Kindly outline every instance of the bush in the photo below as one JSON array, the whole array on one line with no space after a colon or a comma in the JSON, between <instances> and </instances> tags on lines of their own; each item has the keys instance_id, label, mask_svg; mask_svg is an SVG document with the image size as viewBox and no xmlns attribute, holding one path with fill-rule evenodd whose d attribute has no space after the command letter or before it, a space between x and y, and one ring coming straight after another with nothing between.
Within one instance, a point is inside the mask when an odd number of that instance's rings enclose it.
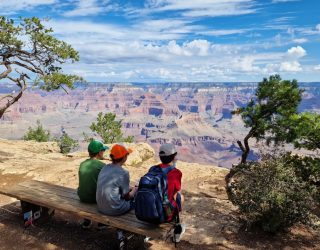
<instances>
[{"instance_id":1,"label":"bush","mask_svg":"<svg viewBox=\"0 0 320 250\"><path fill-rule=\"evenodd\" d=\"M231 185L232 192L228 194L233 204L238 206L241 214L246 226L250 227L254 225L260 226L264 231L274 233L286 229L299 222L306 224L310 222L311 215L315 205L314 197L316 192L315 187L302 179L296 172L296 167L293 161L288 160L288 155L269 155L263 157L262 162L253 162L240 165L235 167L234 171L235 173L233 177L234 181Z\"/></svg>"},{"instance_id":2,"label":"bush","mask_svg":"<svg viewBox=\"0 0 320 250\"><path fill-rule=\"evenodd\" d=\"M60 138L56 139L57 142L61 153L66 154L70 152L73 149L79 146L78 141L71 138L67 133L63 133L63 134Z\"/></svg>"},{"instance_id":3,"label":"bush","mask_svg":"<svg viewBox=\"0 0 320 250\"><path fill-rule=\"evenodd\" d=\"M285 156L287 161L293 166L297 175L301 177L304 181L308 182L310 185L314 185L319 186L320 184L320 158L306 156L292 155L288 154Z\"/></svg>"},{"instance_id":4,"label":"bush","mask_svg":"<svg viewBox=\"0 0 320 250\"><path fill-rule=\"evenodd\" d=\"M297 175L302 178L303 181L307 182L310 186L313 186L317 189L316 196L317 201L320 202L320 158L306 156L292 155L288 154L284 157L286 157L286 161L288 161L294 168L296 175Z\"/></svg>"},{"instance_id":5,"label":"bush","mask_svg":"<svg viewBox=\"0 0 320 250\"><path fill-rule=\"evenodd\" d=\"M38 142L46 142L50 140L50 132L49 130L45 130L39 120L37 120L37 125L35 128L29 127L27 132L26 133L23 137L24 140L34 140Z\"/></svg>"},{"instance_id":6,"label":"bush","mask_svg":"<svg viewBox=\"0 0 320 250\"><path fill-rule=\"evenodd\" d=\"M107 144L111 143L120 142L126 142L130 143L134 141L134 137L133 136L123 137L123 134L121 129L122 127L122 122L121 120L117 121L116 118L116 114L112 113L108 113L104 114L101 111L98 115L96 123L92 123L90 127L90 129L94 132L95 132L102 138L103 142ZM89 137L85 135L85 140L90 139Z\"/></svg>"}]
</instances>

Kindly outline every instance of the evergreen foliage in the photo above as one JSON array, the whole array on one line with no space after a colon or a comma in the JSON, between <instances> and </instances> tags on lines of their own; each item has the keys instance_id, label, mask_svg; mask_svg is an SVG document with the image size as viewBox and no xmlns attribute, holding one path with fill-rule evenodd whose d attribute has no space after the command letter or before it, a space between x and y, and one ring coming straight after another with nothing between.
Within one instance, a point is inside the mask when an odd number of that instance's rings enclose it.
<instances>
[{"instance_id":1,"label":"evergreen foliage","mask_svg":"<svg viewBox=\"0 0 320 250\"><path fill-rule=\"evenodd\" d=\"M246 163L247 158L250 150L249 141L250 138L255 138L258 140L264 139L269 145L271 141L275 143L294 141L294 134L290 132L290 118L298 113L297 109L300 102L303 90L299 89L297 81L295 80L290 81L281 79L280 75L273 75L259 83L255 96L245 107L240 108L233 112L235 114L240 114L246 127L251 128L242 142L238 140L238 144L242 151L242 156L241 163Z\"/></svg>"},{"instance_id":2,"label":"evergreen foliage","mask_svg":"<svg viewBox=\"0 0 320 250\"><path fill-rule=\"evenodd\" d=\"M295 137L295 139L293 142L295 147L298 148L305 148L309 150L313 150L320 149L320 114L313 113L307 112L305 112L298 115L293 115L291 118L291 130Z\"/></svg>"},{"instance_id":3,"label":"evergreen foliage","mask_svg":"<svg viewBox=\"0 0 320 250\"><path fill-rule=\"evenodd\" d=\"M79 146L78 141L70 137L67 133L63 133L61 137L56 139L57 142L61 153L66 154L68 153L75 148Z\"/></svg>"},{"instance_id":4,"label":"evergreen foliage","mask_svg":"<svg viewBox=\"0 0 320 250\"><path fill-rule=\"evenodd\" d=\"M256 225L260 226L264 231L274 233L284 230L299 222L307 225L311 220L313 211L316 204L314 198L316 194L316 188L305 181L298 175L296 171L298 167L297 161L289 161L290 155L268 155L260 162L253 162L242 164L237 166L238 169L233 177L232 187L234 191L229 197L233 203L238 206L246 226L249 227Z\"/></svg>"},{"instance_id":5,"label":"evergreen foliage","mask_svg":"<svg viewBox=\"0 0 320 250\"><path fill-rule=\"evenodd\" d=\"M276 146L280 144L291 143L297 148L305 148L311 150L316 150L320 148L320 115L313 113L298 113L298 106L301 101L303 90L299 89L297 81L281 80L280 75L274 75L260 82L256 91L255 96L246 106L235 111L234 114L240 114L249 131L243 141L237 141L242 151L242 156L240 164L233 166L226 177L228 198L238 206L243 220L247 226L258 225L265 231L274 233L288 228L296 223L308 223L312 217L316 217L314 210L315 206L320 204L320 158L297 155L287 152L279 154L270 154L263 156L261 162L246 162L250 150L249 139L254 138L265 141L268 146Z\"/></svg>"},{"instance_id":6,"label":"evergreen foliage","mask_svg":"<svg viewBox=\"0 0 320 250\"><path fill-rule=\"evenodd\" d=\"M116 118L116 114L112 113L108 113L104 114L100 111L97 118L96 123L93 122L90 127L90 129L94 132L95 132L102 138L103 142L107 144L111 143L120 142L131 142L135 141L133 136L123 137L123 134L121 130L122 124L121 125L121 120L117 121Z\"/></svg>"},{"instance_id":7,"label":"evergreen foliage","mask_svg":"<svg viewBox=\"0 0 320 250\"><path fill-rule=\"evenodd\" d=\"M36 127L32 128L33 127L29 127L27 132L26 133L23 138L25 140L34 140L38 142L48 142L50 139L50 132L49 130L45 130L39 120L37 120L37 124Z\"/></svg>"},{"instance_id":8,"label":"evergreen foliage","mask_svg":"<svg viewBox=\"0 0 320 250\"><path fill-rule=\"evenodd\" d=\"M46 91L56 90L60 88L65 90L74 88L74 82L83 80L80 76L64 74L62 71L61 65L69 61L74 62L79 60L78 52L65 42L59 40L52 35L53 30L44 26L39 18L34 17L30 18L20 18L20 20L15 20L0 16L0 64L2 68L0 68L0 80L5 79L16 85L20 89L16 93L7 95L2 98L3 101L0 107L0 119L8 108L20 99L23 93L28 87L28 81L33 79L33 86L37 86Z\"/></svg>"}]
</instances>

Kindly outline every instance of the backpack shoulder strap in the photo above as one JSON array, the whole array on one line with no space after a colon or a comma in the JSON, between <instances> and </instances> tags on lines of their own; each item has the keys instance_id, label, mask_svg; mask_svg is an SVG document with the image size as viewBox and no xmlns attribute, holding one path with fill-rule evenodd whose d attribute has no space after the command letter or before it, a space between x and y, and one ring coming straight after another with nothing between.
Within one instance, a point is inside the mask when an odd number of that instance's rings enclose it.
<instances>
[{"instance_id":1,"label":"backpack shoulder strap","mask_svg":"<svg viewBox=\"0 0 320 250\"><path fill-rule=\"evenodd\" d=\"M163 173L167 174L166 175L172 170L176 168L174 167L176 166L172 165L166 168L162 168Z\"/></svg>"},{"instance_id":2,"label":"backpack shoulder strap","mask_svg":"<svg viewBox=\"0 0 320 250\"><path fill-rule=\"evenodd\" d=\"M148 172L151 172L157 169L161 169L160 166L161 165L155 165L151 167L150 168Z\"/></svg>"}]
</instances>

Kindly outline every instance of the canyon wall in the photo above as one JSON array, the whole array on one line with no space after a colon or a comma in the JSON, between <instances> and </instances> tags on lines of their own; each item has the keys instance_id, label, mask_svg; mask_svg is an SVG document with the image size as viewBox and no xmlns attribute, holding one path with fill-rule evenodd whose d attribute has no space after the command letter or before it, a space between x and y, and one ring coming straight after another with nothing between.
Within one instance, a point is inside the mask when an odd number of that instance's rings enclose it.
<instances>
[{"instance_id":1,"label":"canyon wall","mask_svg":"<svg viewBox=\"0 0 320 250\"><path fill-rule=\"evenodd\" d=\"M40 120L42 124L52 132L53 136L59 136L63 130L79 140L81 147L86 148L83 139L83 132L90 134L89 126L96 118L98 112L114 112L122 122L125 135L134 135L136 142L147 142L157 150L162 143L171 142L175 144L179 151L179 157L186 161L205 163L212 163L219 166L229 167L234 163L238 162L241 153L236 144L236 140L241 139L245 136L246 132L240 117L231 115L231 111L246 104L252 97L256 87L256 83L175 83L153 84L127 84L123 83L111 84L99 84L91 83L78 86L68 94L61 90L49 93L38 90L27 90L19 102L12 106L0 122L0 138L17 139L21 138L29 126L34 126L36 120ZM306 89L300 110L319 112L320 108L320 88L315 85L306 85ZM13 87L7 85L0 88L0 95L13 91ZM257 155L253 153L250 157L257 159Z\"/></svg>"}]
</instances>

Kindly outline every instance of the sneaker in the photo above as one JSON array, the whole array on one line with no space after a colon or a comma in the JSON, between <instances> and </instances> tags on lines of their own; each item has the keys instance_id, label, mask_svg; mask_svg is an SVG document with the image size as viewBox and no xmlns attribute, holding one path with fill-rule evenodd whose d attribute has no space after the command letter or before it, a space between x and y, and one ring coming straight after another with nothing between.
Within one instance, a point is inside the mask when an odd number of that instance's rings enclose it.
<instances>
[{"instance_id":1,"label":"sneaker","mask_svg":"<svg viewBox=\"0 0 320 250\"><path fill-rule=\"evenodd\" d=\"M151 240L151 237L149 237L145 236L144 241L146 243Z\"/></svg>"},{"instance_id":2,"label":"sneaker","mask_svg":"<svg viewBox=\"0 0 320 250\"><path fill-rule=\"evenodd\" d=\"M81 224L82 229L89 229L92 225L92 221L87 219L84 219L84 220Z\"/></svg>"},{"instance_id":3,"label":"sneaker","mask_svg":"<svg viewBox=\"0 0 320 250\"><path fill-rule=\"evenodd\" d=\"M173 242L177 243L181 241L180 240L183 234L185 233L186 227L184 224L177 224L174 229Z\"/></svg>"},{"instance_id":4,"label":"sneaker","mask_svg":"<svg viewBox=\"0 0 320 250\"><path fill-rule=\"evenodd\" d=\"M125 247L125 239L124 232L121 230L117 230L117 235L118 245L118 249L123 250Z\"/></svg>"},{"instance_id":5,"label":"sneaker","mask_svg":"<svg viewBox=\"0 0 320 250\"><path fill-rule=\"evenodd\" d=\"M98 223L97 228L99 231L102 230L106 229L108 226L104 224L100 223Z\"/></svg>"}]
</instances>

